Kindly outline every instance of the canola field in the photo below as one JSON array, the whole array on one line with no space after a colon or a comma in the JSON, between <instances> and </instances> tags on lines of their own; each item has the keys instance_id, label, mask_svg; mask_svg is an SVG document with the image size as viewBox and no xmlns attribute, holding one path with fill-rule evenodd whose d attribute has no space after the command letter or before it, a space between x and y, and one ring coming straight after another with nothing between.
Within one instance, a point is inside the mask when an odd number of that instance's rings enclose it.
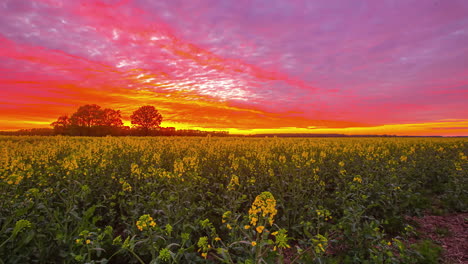
<instances>
[{"instance_id":1,"label":"canola field","mask_svg":"<svg viewBox=\"0 0 468 264\"><path fill-rule=\"evenodd\" d=\"M468 139L458 138L308 138L120 137L87 138L83 137L25 137L1 136L0 141L0 263L438 263L437 245L429 241L419 241L415 226L407 217L428 214L446 214L467 211L468 171Z\"/></svg>"}]
</instances>

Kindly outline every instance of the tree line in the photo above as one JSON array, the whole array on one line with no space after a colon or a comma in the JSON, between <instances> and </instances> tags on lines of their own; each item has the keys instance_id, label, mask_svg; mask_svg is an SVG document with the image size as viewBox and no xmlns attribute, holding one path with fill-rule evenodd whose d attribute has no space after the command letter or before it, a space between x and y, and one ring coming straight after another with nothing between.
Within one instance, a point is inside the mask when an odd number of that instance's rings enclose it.
<instances>
[{"instance_id":1,"label":"tree line","mask_svg":"<svg viewBox=\"0 0 468 264\"><path fill-rule=\"evenodd\" d=\"M85 136L128 135L151 135L153 131L159 127L163 119L161 114L152 106L143 106L134 111L130 118L134 127L132 128L123 125L121 111L108 108L102 108L96 104L88 104L79 107L76 112L69 116L67 115L59 116L57 120L50 125L53 127L54 134L59 135Z\"/></svg>"},{"instance_id":2,"label":"tree line","mask_svg":"<svg viewBox=\"0 0 468 264\"><path fill-rule=\"evenodd\" d=\"M81 136L105 136L109 135L114 136L205 136L209 135L216 136L229 136L228 132L222 131L179 130L177 130L173 127L160 127L163 117L155 107L148 105L140 107L130 115L132 127L126 126L123 124L121 111L108 108L103 108L96 104L88 104L79 107L76 112L71 115L63 115L58 117L57 120L51 123L52 129L46 128L41 128L23 129L16 131L0 131L0 135L34 135L47 136L58 135Z\"/></svg>"}]
</instances>

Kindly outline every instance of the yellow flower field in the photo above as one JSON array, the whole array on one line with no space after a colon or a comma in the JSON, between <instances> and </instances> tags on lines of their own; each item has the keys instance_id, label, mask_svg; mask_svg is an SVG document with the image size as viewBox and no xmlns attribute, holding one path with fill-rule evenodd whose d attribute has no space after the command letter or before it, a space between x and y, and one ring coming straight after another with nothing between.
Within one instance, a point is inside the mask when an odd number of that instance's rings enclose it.
<instances>
[{"instance_id":1,"label":"yellow flower field","mask_svg":"<svg viewBox=\"0 0 468 264\"><path fill-rule=\"evenodd\" d=\"M411 224L404 216L467 212L468 168L468 139L460 138L294 138L138 137L16 137L2 136L0 141L0 259L5 263L30 263L36 260L63 263L280 263L285 260L295 263L412 263L421 259L416 246L410 246Z\"/></svg>"}]
</instances>

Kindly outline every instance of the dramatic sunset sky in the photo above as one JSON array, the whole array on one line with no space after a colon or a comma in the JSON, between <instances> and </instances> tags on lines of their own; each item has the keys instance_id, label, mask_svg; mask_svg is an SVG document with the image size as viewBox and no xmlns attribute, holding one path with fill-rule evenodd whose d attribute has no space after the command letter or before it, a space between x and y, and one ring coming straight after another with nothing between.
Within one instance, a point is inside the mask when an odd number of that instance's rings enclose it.
<instances>
[{"instance_id":1,"label":"dramatic sunset sky","mask_svg":"<svg viewBox=\"0 0 468 264\"><path fill-rule=\"evenodd\" d=\"M73 113L80 105L93 104L121 110L127 125L132 112L142 105L154 105L162 114L165 121L160 125L209 130L224 130L240 134L291 132L308 133L427 135L468 135L468 1L464 0L367 0L132 0L128 1L106 0L0 0L0 130L14 130L22 128L47 127L60 115Z\"/></svg>"}]
</instances>

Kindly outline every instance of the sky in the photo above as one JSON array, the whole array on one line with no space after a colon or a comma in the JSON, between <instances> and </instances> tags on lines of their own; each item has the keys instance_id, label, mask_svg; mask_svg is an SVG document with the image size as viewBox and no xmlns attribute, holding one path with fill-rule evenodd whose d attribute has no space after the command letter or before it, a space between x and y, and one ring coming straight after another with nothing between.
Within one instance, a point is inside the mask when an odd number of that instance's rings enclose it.
<instances>
[{"instance_id":1,"label":"sky","mask_svg":"<svg viewBox=\"0 0 468 264\"><path fill-rule=\"evenodd\" d=\"M129 125L132 112L142 105L154 105L163 116L162 126L183 129L223 130L235 134L270 133L322 133L468 136L468 0L378 0L196 0L118 0L0 0L0 130L14 130L24 128L47 127L61 115L74 113L80 105L93 104L122 111L125 124Z\"/></svg>"}]
</instances>

